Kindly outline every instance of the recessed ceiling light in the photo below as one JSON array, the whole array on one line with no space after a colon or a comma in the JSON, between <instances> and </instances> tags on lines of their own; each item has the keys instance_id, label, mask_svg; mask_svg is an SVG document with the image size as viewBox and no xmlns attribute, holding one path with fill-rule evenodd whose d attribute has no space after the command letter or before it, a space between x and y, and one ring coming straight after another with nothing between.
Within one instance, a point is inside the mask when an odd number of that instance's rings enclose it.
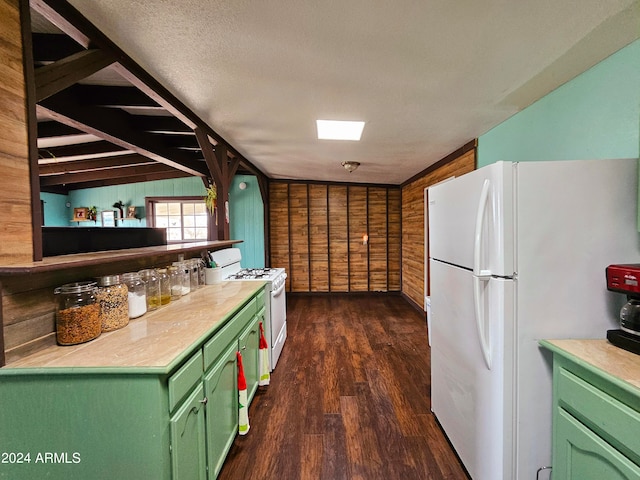
<instances>
[{"instance_id":1,"label":"recessed ceiling light","mask_svg":"<svg viewBox=\"0 0 640 480\"><path fill-rule=\"evenodd\" d=\"M346 140L359 141L361 137L365 122L361 121L345 121L323 120L317 120L317 125L318 139L341 140Z\"/></svg>"}]
</instances>

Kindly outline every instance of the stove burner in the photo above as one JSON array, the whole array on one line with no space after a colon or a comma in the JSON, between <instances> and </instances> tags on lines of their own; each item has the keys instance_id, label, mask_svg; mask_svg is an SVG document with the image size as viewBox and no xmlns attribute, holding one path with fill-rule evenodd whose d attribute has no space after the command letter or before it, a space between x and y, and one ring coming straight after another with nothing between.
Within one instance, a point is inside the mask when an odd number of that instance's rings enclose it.
<instances>
[{"instance_id":1,"label":"stove burner","mask_svg":"<svg viewBox=\"0 0 640 480\"><path fill-rule=\"evenodd\" d=\"M254 268L249 268L241 270L235 274L229 276L228 279L239 279L237 280L246 279L268 279L274 275L277 270L273 268L260 268L262 269Z\"/></svg>"}]
</instances>

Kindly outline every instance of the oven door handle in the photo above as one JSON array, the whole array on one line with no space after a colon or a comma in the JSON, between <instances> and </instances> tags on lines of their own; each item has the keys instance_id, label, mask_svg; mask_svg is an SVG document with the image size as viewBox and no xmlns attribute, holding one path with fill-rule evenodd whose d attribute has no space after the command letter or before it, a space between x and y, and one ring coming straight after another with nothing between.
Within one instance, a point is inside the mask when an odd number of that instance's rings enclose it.
<instances>
[{"instance_id":1,"label":"oven door handle","mask_svg":"<svg viewBox=\"0 0 640 480\"><path fill-rule=\"evenodd\" d=\"M273 291L271 295L275 298L276 297L280 295L284 290L286 285L284 281L281 286L275 291Z\"/></svg>"}]
</instances>

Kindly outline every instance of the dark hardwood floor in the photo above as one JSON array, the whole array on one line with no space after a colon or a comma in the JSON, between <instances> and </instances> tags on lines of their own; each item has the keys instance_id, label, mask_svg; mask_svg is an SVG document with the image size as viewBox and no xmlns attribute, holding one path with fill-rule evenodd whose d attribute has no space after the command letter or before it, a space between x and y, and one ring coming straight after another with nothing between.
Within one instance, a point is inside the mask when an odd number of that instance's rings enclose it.
<instances>
[{"instance_id":1,"label":"dark hardwood floor","mask_svg":"<svg viewBox=\"0 0 640 480\"><path fill-rule=\"evenodd\" d=\"M288 296L288 338L276 369L272 374L270 386L260 388L250 408L250 432L245 436L236 438L219 477L223 480L306 479L340 480L355 479L361 480L466 479L466 475L430 411L430 369L426 324L424 317L399 296L337 295L327 296Z\"/></svg>"}]
</instances>

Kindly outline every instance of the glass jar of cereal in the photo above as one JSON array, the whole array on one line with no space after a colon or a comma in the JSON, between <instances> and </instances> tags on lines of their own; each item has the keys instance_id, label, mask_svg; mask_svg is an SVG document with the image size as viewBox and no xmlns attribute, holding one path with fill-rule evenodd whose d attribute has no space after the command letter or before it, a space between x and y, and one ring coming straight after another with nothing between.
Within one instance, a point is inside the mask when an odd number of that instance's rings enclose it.
<instances>
[{"instance_id":1,"label":"glass jar of cereal","mask_svg":"<svg viewBox=\"0 0 640 480\"><path fill-rule=\"evenodd\" d=\"M96 298L100 306L100 314L102 329L103 332L115 330L123 327L127 325L129 321L128 308L128 289L126 285L122 283L119 275L110 275L97 278Z\"/></svg>"},{"instance_id":2,"label":"glass jar of cereal","mask_svg":"<svg viewBox=\"0 0 640 480\"><path fill-rule=\"evenodd\" d=\"M96 282L89 281L65 284L53 290L57 297L56 326L57 341L59 345L73 345L86 342L97 338L101 333L100 307L95 298Z\"/></svg>"}]
</instances>

